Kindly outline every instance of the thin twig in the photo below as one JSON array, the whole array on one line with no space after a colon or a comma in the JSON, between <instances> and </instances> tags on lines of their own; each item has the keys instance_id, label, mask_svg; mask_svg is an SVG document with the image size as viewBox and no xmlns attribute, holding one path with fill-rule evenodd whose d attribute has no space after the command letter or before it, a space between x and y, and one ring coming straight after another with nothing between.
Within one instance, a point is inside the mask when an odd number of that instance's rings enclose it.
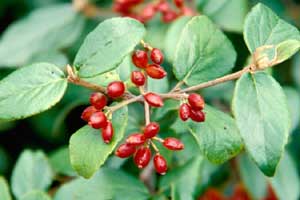
<instances>
[{"instance_id":1,"label":"thin twig","mask_svg":"<svg viewBox=\"0 0 300 200\"><path fill-rule=\"evenodd\" d=\"M143 100L143 96L141 95L137 96L136 96L123 101L116 105L111 107L108 107L108 110L111 112L113 112L125 106L135 102L141 101Z\"/></svg>"},{"instance_id":2,"label":"thin twig","mask_svg":"<svg viewBox=\"0 0 300 200\"><path fill-rule=\"evenodd\" d=\"M180 90L180 88L184 83L184 81L179 81L170 92L170 93L175 92L179 90Z\"/></svg>"}]
</instances>

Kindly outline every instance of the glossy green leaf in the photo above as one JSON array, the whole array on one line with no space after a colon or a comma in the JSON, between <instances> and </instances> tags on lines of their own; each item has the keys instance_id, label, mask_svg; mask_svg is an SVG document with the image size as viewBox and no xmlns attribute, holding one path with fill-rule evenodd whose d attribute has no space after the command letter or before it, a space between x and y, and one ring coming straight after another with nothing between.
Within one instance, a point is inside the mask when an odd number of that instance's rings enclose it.
<instances>
[{"instance_id":1,"label":"glossy green leaf","mask_svg":"<svg viewBox=\"0 0 300 200\"><path fill-rule=\"evenodd\" d=\"M172 23L167 32L166 35L164 50L165 53L167 58L170 62L173 62L175 53L176 47L182 31L185 26L189 21L192 18L190 17L181 17Z\"/></svg>"},{"instance_id":2,"label":"glossy green leaf","mask_svg":"<svg viewBox=\"0 0 300 200\"><path fill-rule=\"evenodd\" d=\"M27 117L44 111L48 109L59 101L62 97L66 89L67 85L67 81L63 72L59 68L54 65L46 63L38 63L17 70L5 78L0 82L0 119L4 119L8 120L19 119Z\"/></svg>"},{"instance_id":3,"label":"glossy green leaf","mask_svg":"<svg viewBox=\"0 0 300 200\"><path fill-rule=\"evenodd\" d=\"M61 4L59 5L51 6L34 10L29 16L14 23L4 33L0 42L0 66L18 66L28 64L28 61L34 56L38 54L42 51L47 51L50 49L54 49L65 48L74 42L80 34L83 27L83 18L75 12L71 5L72 4Z\"/></svg>"},{"instance_id":4,"label":"glossy green leaf","mask_svg":"<svg viewBox=\"0 0 300 200\"><path fill-rule=\"evenodd\" d=\"M237 129L234 119L228 115L212 107L207 105L204 111L206 114L206 118L205 122L201 123L196 123L190 120L188 123L189 130L196 140L201 150L208 160L214 163L222 163L229 160L240 152L243 146L242 140Z\"/></svg>"},{"instance_id":5,"label":"glossy green leaf","mask_svg":"<svg viewBox=\"0 0 300 200\"><path fill-rule=\"evenodd\" d=\"M247 155L242 155L238 160L239 166L239 170L241 177L242 181L246 188L249 192L253 199L262 199L266 196L267 190L267 179L264 175L254 163Z\"/></svg>"},{"instance_id":6,"label":"glossy green leaf","mask_svg":"<svg viewBox=\"0 0 300 200\"><path fill-rule=\"evenodd\" d=\"M281 157L285 144L286 146L290 123L289 114L285 96L281 87L272 77L264 72L258 72L254 74L246 73L237 82L233 102L233 110L239 130L244 141L247 150L258 166L267 176L273 176L277 165Z\"/></svg>"},{"instance_id":7,"label":"glossy green leaf","mask_svg":"<svg viewBox=\"0 0 300 200\"><path fill-rule=\"evenodd\" d=\"M198 0L198 7L200 8L200 12L210 17L215 23L219 25L224 29L231 31L238 32L242 32L243 28L244 20L248 11L248 1L246 0ZM232 13L234 10L234 14Z\"/></svg>"},{"instance_id":8,"label":"glossy green leaf","mask_svg":"<svg viewBox=\"0 0 300 200\"><path fill-rule=\"evenodd\" d=\"M176 49L174 60L174 66L173 70L177 79L183 81L188 85L195 85L221 76L232 69L234 65L236 57L236 53L231 43L223 33L205 16L196 16L189 21L182 32Z\"/></svg>"},{"instance_id":9,"label":"glossy green leaf","mask_svg":"<svg viewBox=\"0 0 300 200\"><path fill-rule=\"evenodd\" d=\"M45 192L39 191L32 191L28 193L21 197L20 200L51 200L51 199Z\"/></svg>"},{"instance_id":10,"label":"glossy green leaf","mask_svg":"<svg viewBox=\"0 0 300 200\"><path fill-rule=\"evenodd\" d=\"M92 178L88 180L81 178L76 179L62 186L57 192L54 197L54 200L106 200L110 199L119 200L144 200L149 199L149 194L145 186L137 179L125 173L120 170L116 170L105 168L101 168Z\"/></svg>"},{"instance_id":11,"label":"glossy green leaf","mask_svg":"<svg viewBox=\"0 0 300 200\"><path fill-rule=\"evenodd\" d=\"M279 164L278 169L276 172L275 176L271 179L271 184L274 189L275 192L279 199L298 200L300 196L300 183L299 174L297 170L296 165L291 157L287 152L283 157Z\"/></svg>"},{"instance_id":12,"label":"glossy green leaf","mask_svg":"<svg viewBox=\"0 0 300 200\"><path fill-rule=\"evenodd\" d=\"M39 151L24 150L18 159L16 164L13 170L12 177L11 181L13 194L18 198L22 197L25 194L33 190L46 190L50 185L52 181L53 173L49 163L44 153Z\"/></svg>"},{"instance_id":13,"label":"glossy green leaf","mask_svg":"<svg viewBox=\"0 0 300 200\"><path fill-rule=\"evenodd\" d=\"M90 77L110 71L115 68L121 63L125 56L129 54L145 35L145 29L143 25L137 21L133 19L129 18L113 18L104 21L97 26L86 38L84 42L80 48L76 56L74 63L75 67L78 69L78 73L80 77Z\"/></svg>"},{"instance_id":14,"label":"glossy green leaf","mask_svg":"<svg viewBox=\"0 0 300 200\"><path fill-rule=\"evenodd\" d=\"M76 176L76 172L73 169L70 162L69 150L68 147L63 147L56 150L49 155L49 160L52 167L54 171L55 172L59 174L70 176Z\"/></svg>"},{"instance_id":15,"label":"glossy green leaf","mask_svg":"<svg viewBox=\"0 0 300 200\"><path fill-rule=\"evenodd\" d=\"M70 157L71 163L76 172L81 176L88 178L92 177L93 175L105 161L112 152L120 140L123 138L127 123L128 118L127 107L125 107L113 113L113 117L112 122L114 130L114 136L110 144L105 144L102 139L100 130L94 129L87 125L80 129L75 133L71 137L69 146L70 152Z\"/></svg>"},{"instance_id":16,"label":"glossy green leaf","mask_svg":"<svg viewBox=\"0 0 300 200\"><path fill-rule=\"evenodd\" d=\"M0 177L0 199L3 200L10 200L12 199L9 191L9 187L6 180L2 177Z\"/></svg>"},{"instance_id":17,"label":"glossy green leaf","mask_svg":"<svg viewBox=\"0 0 300 200\"><path fill-rule=\"evenodd\" d=\"M245 22L244 32L244 36L247 46L251 53L254 53L257 48L267 45L273 45L276 49L277 53L277 57L278 63L283 61L287 59L294 54L300 49L300 35L298 29L281 19L270 9L263 4L259 3L254 7L248 15Z\"/></svg>"},{"instance_id":18,"label":"glossy green leaf","mask_svg":"<svg viewBox=\"0 0 300 200\"><path fill-rule=\"evenodd\" d=\"M297 90L291 87L283 87L284 91L287 98L287 102L288 104L291 121L291 132L295 130L298 126L300 121L300 94L299 90Z\"/></svg>"}]
</instances>

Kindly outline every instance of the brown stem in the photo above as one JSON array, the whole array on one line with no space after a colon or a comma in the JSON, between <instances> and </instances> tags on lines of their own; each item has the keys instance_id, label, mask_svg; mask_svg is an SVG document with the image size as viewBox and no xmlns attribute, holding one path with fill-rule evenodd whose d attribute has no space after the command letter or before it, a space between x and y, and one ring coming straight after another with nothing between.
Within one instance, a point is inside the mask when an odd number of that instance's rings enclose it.
<instances>
[{"instance_id":1,"label":"brown stem","mask_svg":"<svg viewBox=\"0 0 300 200\"><path fill-rule=\"evenodd\" d=\"M198 85L193 86L183 89L179 91L180 93L196 91L201 89L209 87L225 82L237 79L243 75L244 73L252 71L251 70L251 64L243 69L237 72L224 76L220 78L215 79L207 82L202 83Z\"/></svg>"},{"instance_id":2,"label":"brown stem","mask_svg":"<svg viewBox=\"0 0 300 200\"><path fill-rule=\"evenodd\" d=\"M184 83L184 81L179 81L170 92L170 93L175 92L179 90L180 90L180 88Z\"/></svg>"},{"instance_id":3,"label":"brown stem","mask_svg":"<svg viewBox=\"0 0 300 200\"><path fill-rule=\"evenodd\" d=\"M171 99L180 100L188 97L188 95L184 93L173 92L169 92L171 93L161 94L158 95L164 99ZM178 91L180 92L182 90Z\"/></svg>"},{"instance_id":4,"label":"brown stem","mask_svg":"<svg viewBox=\"0 0 300 200\"><path fill-rule=\"evenodd\" d=\"M113 112L125 106L135 102L142 101L143 101L143 96L141 95L137 96L131 97L129 99L125 100L114 106L110 107L108 107L108 110L111 112Z\"/></svg>"}]
</instances>

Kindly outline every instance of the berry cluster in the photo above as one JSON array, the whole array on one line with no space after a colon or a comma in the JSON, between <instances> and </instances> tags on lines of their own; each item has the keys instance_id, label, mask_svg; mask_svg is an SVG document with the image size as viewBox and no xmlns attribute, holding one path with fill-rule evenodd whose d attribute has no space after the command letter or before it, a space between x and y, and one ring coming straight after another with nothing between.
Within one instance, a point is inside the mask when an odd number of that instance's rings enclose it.
<instances>
[{"instance_id":1,"label":"berry cluster","mask_svg":"<svg viewBox=\"0 0 300 200\"><path fill-rule=\"evenodd\" d=\"M182 121L185 121L189 119L190 117L193 121L198 122L204 122L205 120L205 114L203 111L205 105L205 101L204 100L199 94L193 93L189 95L186 103L182 103L179 110L179 115Z\"/></svg>"},{"instance_id":2,"label":"berry cluster","mask_svg":"<svg viewBox=\"0 0 300 200\"><path fill-rule=\"evenodd\" d=\"M157 13L161 13L161 20L165 23L169 23L176 19L177 17L185 15L186 16L192 16L196 14L193 10L186 6L184 0L174 0L173 2L176 8L173 9L171 4L166 0L162 0L151 2L144 6L142 10L138 11L138 6L143 3L143 0L115 0L113 7L114 11L119 13L123 16L126 16L134 18L144 23L152 19Z\"/></svg>"},{"instance_id":3,"label":"berry cluster","mask_svg":"<svg viewBox=\"0 0 300 200\"><path fill-rule=\"evenodd\" d=\"M160 155L159 151L153 142L153 139L161 142L164 147L170 150L182 150L184 147L183 143L175 138L168 137L170 138L163 139L156 137L160 129L159 123L152 122L145 126L143 133L135 133L131 135L126 139L126 143L120 145L116 150L115 155L121 158L125 158L129 157L133 155L134 159L134 163L136 164L138 168L142 169L148 165L151 159L151 152L150 147L150 143L157 154L153 157L153 161L155 169L159 174L165 174L167 170L167 163L164 157Z\"/></svg>"},{"instance_id":4,"label":"berry cluster","mask_svg":"<svg viewBox=\"0 0 300 200\"><path fill-rule=\"evenodd\" d=\"M101 129L102 137L104 142L108 144L111 140L113 136L114 132L112 124L107 118L107 113L106 115L103 111L104 108L107 104L107 97L103 94L99 92L98 92L91 94L90 99L91 106L87 107L83 112L81 116L81 118L87 122L92 127L96 129ZM119 81L115 81L110 83L107 87L107 95L111 98L116 98L120 97L124 94L125 90L125 86L123 82Z\"/></svg>"}]
</instances>

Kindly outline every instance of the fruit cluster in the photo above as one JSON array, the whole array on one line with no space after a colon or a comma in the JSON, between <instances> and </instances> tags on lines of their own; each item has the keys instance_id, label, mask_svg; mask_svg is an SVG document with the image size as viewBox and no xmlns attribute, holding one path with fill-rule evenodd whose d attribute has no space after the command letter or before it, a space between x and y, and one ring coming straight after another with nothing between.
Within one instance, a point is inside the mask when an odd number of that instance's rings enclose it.
<instances>
[{"instance_id":1,"label":"fruit cluster","mask_svg":"<svg viewBox=\"0 0 300 200\"><path fill-rule=\"evenodd\" d=\"M185 102L181 104L179 111L179 116L183 122L189 119L190 117L193 121L198 122L204 122L205 120L205 114L203 111L205 105L205 101L204 100L199 94L193 93L188 96L188 102Z\"/></svg>"},{"instance_id":2,"label":"fruit cluster","mask_svg":"<svg viewBox=\"0 0 300 200\"><path fill-rule=\"evenodd\" d=\"M157 13L161 13L161 20L165 23L169 23L173 21L180 16L191 16L195 15L195 13L192 9L185 5L185 4L184 0L174 0L173 2L176 8L177 9L173 9L171 4L166 0L162 0L151 2L144 6L142 10L138 9L139 5L143 3L145 1L141 0L115 0L113 7L114 11L119 13L123 16L131 17L136 19L144 23L152 19Z\"/></svg>"},{"instance_id":3,"label":"fruit cluster","mask_svg":"<svg viewBox=\"0 0 300 200\"><path fill-rule=\"evenodd\" d=\"M90 99L91 106L87 107L82 113L81 118L87 122L92 127L96 129L101 129L102 137L104 142L108 144L112 139L114 132L113 127L111 121L108 120L106 115L108 115L103 112L104 107L107 105L107 97L103 94L99 92L94 92L96 93L91 94ZM125 90L125 86L123 82L119 81L115 81L110 83L107 87L107 94L109 97L114 99L120 97L124 94Z\"/></svg>"},{"instance_id":4,"label":"fruit cluster","mask_svg":"<svg viewBox=\"0 0 300 200\"><path fill-rule=\"evenodd\" d=\"M159 124L155 122L152 122L145 126L143 133L136 133L132 134L126 139L126 143L120 145L116 150L115 155L121 158L126 158L134 155L134 161L138 168L142 169L148 165L151 159L151 155L150 144L156 152L156 154L153 158L153 161L155 169L159 174L165 174L167 170L167 163L165 159L159 152L153 141L154 140L161 142L164 147L170 150L181 150L184 148L184 144L180 141L178 139L169 137L170 138L162 139L157 137L158 131L159 133L160 128Z\"/></svg>"}]
</instances>

